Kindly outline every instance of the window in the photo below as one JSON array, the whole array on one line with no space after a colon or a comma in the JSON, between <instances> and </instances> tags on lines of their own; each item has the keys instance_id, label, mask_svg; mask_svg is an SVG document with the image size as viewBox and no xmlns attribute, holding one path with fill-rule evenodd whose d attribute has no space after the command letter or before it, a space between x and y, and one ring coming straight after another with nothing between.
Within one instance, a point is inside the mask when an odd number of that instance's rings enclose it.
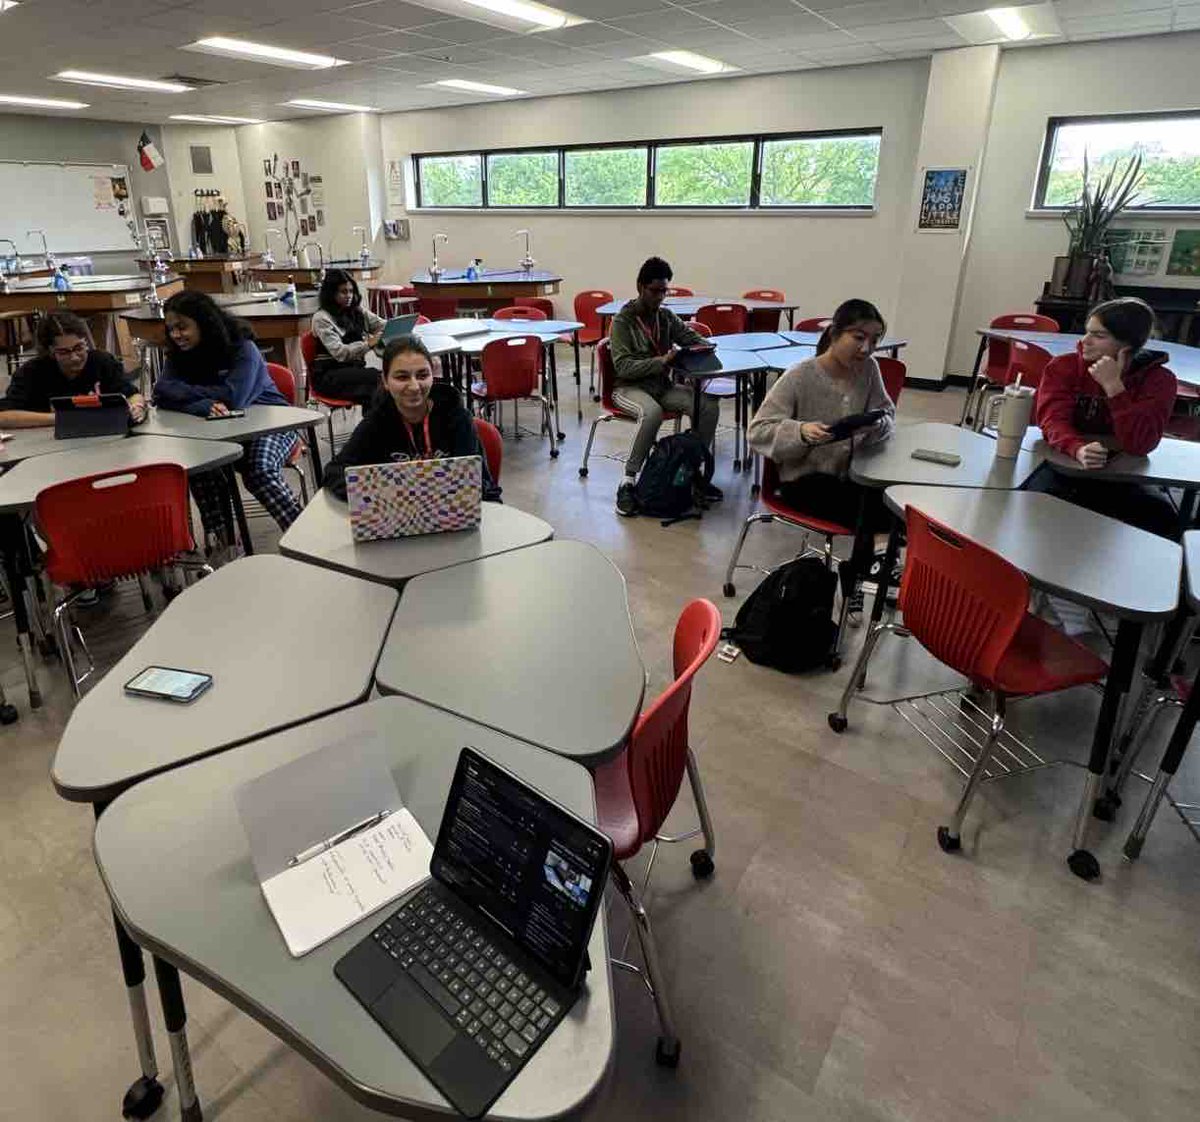
<instances>
[{"instance_id":1,"label":"window","mask_svg":"<svg viewBox=\"0 0 1200 1122\"><path fill-rule=\"evenodd\" d=\"M754 143L749 141L656 146L654 204L660 206L715 207L750 206Z\"/></svg>"},{"instance_id":2,"label":"window","mask_svg":"<svg viewBox=\"0 0 1200 1122\"><path fill-rule=\"evenodd\" d=\"M851 136L799 137L764 141L762 145L759 204L764 207L779 206L823 206L870 207L874 205L880 146L880 134Z\"/></svg>"},{"instance_id":3,"label":"window","mask_svg":"<svg viewBox=\"0 0 1200 1122\"><path fill-rule=\"evenodd\" d=\"M1037 208L1062 208L1074 204L1082 190L1084 157L1086 153L1091 184L1097 183L1116 164L1139 152L1143 159L1143 178L1134 206L1140 209L1200 209L1200 112L1149 115L1051 119L1048 126L1035 202Z\"/></svg>"},{"instance_id":4,"label":"window","mask_svg":"<svg viewBox=\"0 0 1200 1122\"><path fill-rule=\"evenodd\" d=\"M533 152L492 153L487 156L487 173L488 205L494 207L557 207L559 203L559 156L557 151Z\"/></svg>"},{"instance_id":5,"label":"window","mask_svg":"<svg viewBox=\"0 0 1200 1122\"><path fill-rule=\"evenodd\" d=\"M420 205L446 207L483 207L483 181L481 159L478 154L422 157L417 160Z\"/></svg>"},{"instance_id":6,"label":"window","mask_svg":"<svg viewBox=\"0 0 1200 1122\"><path fill-rule=\"evenodd\" d=\"M642 207L646 204L648 148L636 147L566 150L565 155L565 205L569 207Z\"/></svg>"}]
</instances>

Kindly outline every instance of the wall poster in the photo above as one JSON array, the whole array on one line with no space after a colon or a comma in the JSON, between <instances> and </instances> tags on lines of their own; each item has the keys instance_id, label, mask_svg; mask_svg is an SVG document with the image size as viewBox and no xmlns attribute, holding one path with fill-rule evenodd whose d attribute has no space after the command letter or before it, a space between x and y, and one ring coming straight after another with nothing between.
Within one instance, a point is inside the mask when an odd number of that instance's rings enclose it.
<instances>
[{"instance_id":1,"label":"wall poster","mask_svg":"<svg viewBox=\"0 0 1200 1122\"><path fill-rule=\"evenodd\" d=\"M925 168L917 230L934 231L957 231L960 227L968 168L932 169Z\"/></svg>"}]
</instances>

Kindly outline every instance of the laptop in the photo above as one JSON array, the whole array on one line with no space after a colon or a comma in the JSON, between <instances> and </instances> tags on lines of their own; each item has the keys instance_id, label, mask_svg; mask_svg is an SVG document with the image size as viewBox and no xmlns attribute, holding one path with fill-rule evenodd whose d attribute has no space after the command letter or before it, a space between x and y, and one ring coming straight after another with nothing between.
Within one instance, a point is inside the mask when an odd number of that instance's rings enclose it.
<instances>
[{"instance_id":1,"label":"laptop","mask_svg":"<svg viewBox=\"0 0 1200 1122\"><path fill-rule=\"evenodd\" d=\"M383 347L393 339L398 337L410 335L417 323L419 316L415 314L406 314L390 318L386 323L383 329L379 346Z\"/></svg>"},{"instance_id":2,"label":"laptop","mask_svg":"<svg viewBox=\"0 0 1200 1122\"><path fill-rule=\"evenodd\" d=\"M127 401L122 394L85 394L69 397L56 397L49 400L54 417L55 439L65 439L125 434L130 428L130 415Z\"/></svg>"},{"instance_id":3,"label":"laptop","mask_svg":"<svg viewBox=\"0 0 1200 1122\"><path fill-rule=\"evenodd\" d=\"M370 541L477 528L480 520L482 461L480 456L394 462L346 467L345 474L351 531L355 541Z\"/></svg>"},{"instance_id":4,"label":"laptop","mask_svg":"<svg viewBox=\"0 0 1200 1122\"><path fill-rule=\"evenodd\" d=\"M587 947L612 860L612 844L604 834L472 748L462 748L430 863L431 878L335 965L335 975L461 1114L473 1118L481 1116L535 1053L576 1001L588 964Z\"/></svg>"}]
</instances>

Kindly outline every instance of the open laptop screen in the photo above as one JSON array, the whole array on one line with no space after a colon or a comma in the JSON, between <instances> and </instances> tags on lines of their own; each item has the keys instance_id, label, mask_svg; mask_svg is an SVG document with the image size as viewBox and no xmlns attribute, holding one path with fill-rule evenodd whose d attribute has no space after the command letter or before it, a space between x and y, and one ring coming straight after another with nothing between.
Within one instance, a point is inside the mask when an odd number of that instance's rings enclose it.
<instances>
[{"instance_id":1,"label":"open laptop screen","mask_svg":"<svg viewBox=\"0 0 1200 1122\"><path fill-rule=\"evenodd\" d=\"M431 864L432 875L473 906L484 912L564 985L572 989L578 984L594 918L602 898L613 850L608 837L468 747L463 749L447 802Z\"/></svg>"}]
</instances>

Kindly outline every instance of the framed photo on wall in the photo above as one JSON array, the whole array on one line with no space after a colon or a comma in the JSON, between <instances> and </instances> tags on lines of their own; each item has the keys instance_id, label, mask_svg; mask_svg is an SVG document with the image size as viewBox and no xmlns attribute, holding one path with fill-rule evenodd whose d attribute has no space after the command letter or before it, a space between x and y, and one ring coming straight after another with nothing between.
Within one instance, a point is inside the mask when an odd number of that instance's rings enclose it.
<instances>
[{"instance_id":1,"label":"framed photo on wall","mask_svg":"<svg viewBox=\"0 0 1200 1122\"><path fill-rule=\"evenodd\" d=\"M923 231L955 232L960 229L968 168L953 168L939 169L925 168L923 172L923 182L917 228Z\"/></svg>"}]
</instances>

